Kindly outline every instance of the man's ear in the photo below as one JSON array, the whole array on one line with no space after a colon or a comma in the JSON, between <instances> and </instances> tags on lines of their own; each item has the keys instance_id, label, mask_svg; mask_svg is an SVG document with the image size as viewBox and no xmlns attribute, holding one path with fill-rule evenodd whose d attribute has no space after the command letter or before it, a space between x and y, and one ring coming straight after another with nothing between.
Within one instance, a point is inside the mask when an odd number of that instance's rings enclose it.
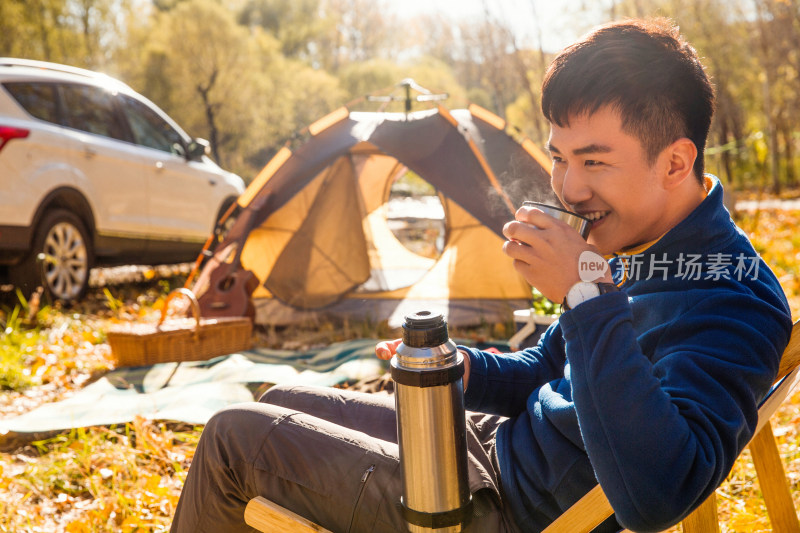
<instances>
[{"instance_id":1,"label":"man's ear","mask_svg":"<svg viewBox=\"0 0 800 533\"><path fill-rule=\"evenodd\" d=\"M665 169L664 180L664 188L671 189L683 184L687 178L694 180L694 163L698 154L695 144L689 139L684 137L675 141L662 151L661 157L663 168Z\"/></svg>"}]
</instances>

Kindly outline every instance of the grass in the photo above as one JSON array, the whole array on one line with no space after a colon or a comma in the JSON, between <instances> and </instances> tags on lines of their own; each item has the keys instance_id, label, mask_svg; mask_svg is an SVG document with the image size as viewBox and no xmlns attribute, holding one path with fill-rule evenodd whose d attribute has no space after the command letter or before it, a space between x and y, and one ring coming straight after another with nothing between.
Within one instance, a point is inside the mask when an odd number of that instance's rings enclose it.
<instances>
[{"instance_id":1,"label":"grass","mask_svg":"<svg viewBox=\"0 0 800 533\"><path fill-rule=\"evenodd\" d=\"M201 431L203 427L141 419L113 427L90 427L48 436L0 454L0 532L116 532L131 533L167 531ZM5 418L63 398L102 375L115 366L104 335L109 326L121 320L133 320L157 314L168 291L183 282L180 276L94 289L81 305L69 308L33 301L9 306L0 312L0 410ZM796 320L800 311L800 238L796 236L800 214L768 211L740 216L738 221L781 280ZM758 532L771 530L752 463L746 451L735 465L727 481L717 491L724 532ZM393 333L382 323L346 323L339 325L320 323L297 329L268 328L258 332L259 343L270 347L301 348L357 337L387 337ZM783 405L772 421L796 504L800 509L800 392ZM475 340L506 338L512 333L510 324L486 324L481 329L450 333Z\"/></svg>"},{"instance_id":2,"label":"grass","mask_svg":"<svg viewBox=\"0 0 800 533\"><path fill-rule=\"evenodd\" d=\"M147 532L167 530L202 427L157 423L139 418L124 426L105 428L81 428L48 439L33 442L25 452L19 453L0 470L0 488L8 495L0 503L0 531L65 531L70 533L108 531Z\"/></svg>"},{"instance_id":3,"label":"grass","mask_svg":"<svg viewBox=\"0 0 800 533\"><path fill-rule=\"evenodd\" d=\"M20 330L20 317L21 307L16 307L5 321L3 334L0 338L0 380L0 389L8 389L17 390L29 387L34 383L30 369L26 366L24 357L20 357L21 354L30 352L39 342L37 333L28 334Z\"/></svg>"}]
</instances>

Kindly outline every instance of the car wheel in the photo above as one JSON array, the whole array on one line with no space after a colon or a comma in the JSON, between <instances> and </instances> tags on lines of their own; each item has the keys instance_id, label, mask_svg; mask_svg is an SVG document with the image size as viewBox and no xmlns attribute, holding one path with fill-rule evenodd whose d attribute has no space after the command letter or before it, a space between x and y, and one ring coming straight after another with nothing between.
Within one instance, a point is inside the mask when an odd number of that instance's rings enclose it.
<instances>
[{"instance_id":1,"label":"car wheel","mask_svg":"<svg viewBox=\"0 0 800 533\"><path fill-rule=\"evenodd\" d=\"M38 225L30 254L23 262L12 269L12 279L26 294L30 294L39 286L43 286L45 291L55 300L71 301L80 299L85 293L88 287L90 270L93 263L93 255L92 244L83 221L71 212L58 208L46 214Z\"/></svg>"}]
</instances>

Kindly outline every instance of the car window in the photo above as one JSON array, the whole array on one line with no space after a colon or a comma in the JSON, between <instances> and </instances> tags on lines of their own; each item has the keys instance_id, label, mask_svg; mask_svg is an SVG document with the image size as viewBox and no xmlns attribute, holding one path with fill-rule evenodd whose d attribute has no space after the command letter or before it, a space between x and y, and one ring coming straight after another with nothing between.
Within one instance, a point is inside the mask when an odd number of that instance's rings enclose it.
<instances>
[{"instance_id":1,"label":"car window","mask_svg":"<svg viewBox=\"0 0 800 533\"><path fill-rule=\"evenodd\" d=\"M15 100L31 115L36 118L49 122L59 124L56 89L55 84L49 83L23 82L8 82L3 85Z\"/></svg>"},{"instance_id":2,"label":"car window","mask_svg":"<svg viewBox=\"0 0 800 533\"><path fill-rule=\"evenodd\" d=\"M182 136L174 128L143 102L122 94L122 106L123 112L127 118L134 137L134 142L140 145L183 156L185 152Z\"/></svg>"},{"instance_id":3,"label":"car window","mask_svg":"<svg viewBox=\"0 0 800 533\"><path fill-rule=\"evenodd\" d=\"M97 87L74 84L61 84L61 89L64 108L64 125L73 128L99 135L127 141L128 137L119 116L115 111L113 95L109 92Z\"/></svg>"}]
</instances>

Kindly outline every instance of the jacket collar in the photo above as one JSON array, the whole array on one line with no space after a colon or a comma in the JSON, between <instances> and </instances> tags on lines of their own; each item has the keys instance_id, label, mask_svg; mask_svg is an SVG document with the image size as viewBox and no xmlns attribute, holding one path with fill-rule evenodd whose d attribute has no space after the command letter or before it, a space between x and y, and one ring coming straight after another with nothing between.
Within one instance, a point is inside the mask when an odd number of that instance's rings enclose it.
<instances>
[{"instance_id":1,"label":"jacket collar","mask_svg":"<svg viewBox=\"0 0 800 533\"><path fill-rule=\"evenodd\" d=\"M682 221L656 239L643 244L621 250L607 256L606 259L644 254L645 252L652 253L674 248L690 241L695 241L691 247L695 249L697 242L698 228L705 228L706 240L719 233L724 233L724 228L730 223L728 211L723 207L723 186L717 177L707 173L704 177L704 186L707 192L706 198Z\"/></svg>"}]
</instances>

